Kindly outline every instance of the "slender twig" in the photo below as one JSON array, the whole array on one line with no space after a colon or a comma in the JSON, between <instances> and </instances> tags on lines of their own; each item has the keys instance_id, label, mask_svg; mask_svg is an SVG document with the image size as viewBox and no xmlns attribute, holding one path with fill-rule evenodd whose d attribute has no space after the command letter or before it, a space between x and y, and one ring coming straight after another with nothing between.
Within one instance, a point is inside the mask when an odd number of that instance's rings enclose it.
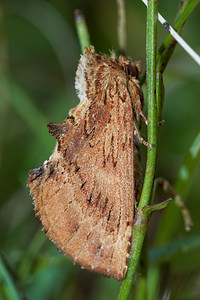
<instances>
[{"instance_id":1,"label":"slender twig","mask_svg":"<svg viewBox=\"0 0 200 300\"><path fill-rule=\"evenodd\" d=\"M141 251L144 239L146 233L149 216L148 211L143 208L148 205L151 197L151 192L153 184L155 171L156 158L157 148L156 144L157 138L157 122L156 101L156 97L155 93L156 89L156 34L157 10L157 0L150 0L147 10L147 44L146 48L147 58L147 75L148 109L148 142L154 146L152 148L148 148L147 153L147 160L145 176L144 183L136 217L136 221L133 228L131 256L130 256L128 268L127 272L126 277L121 286L118 299L123 300L128 298L140 256Z\"/></svg>"},{"instance_id":2,"label":"slender twig","mask_svg":"<svg viewBox=\"0 0 200 300\"><path fill-rule=\"evenodd\" d=\"M120 291L118 296L118 300L127 300L131 289L134 278L138 264L144 239L146 233L148 220L148 216L142 211L138 211L137 220L133 227L132 240L132 244L131 255L129 261L127 273L125 278L121 285Z\"/></svg>"},{"instance_id":3,"label":"slender twig","mask_svg":"<svg viewBox=\"0 0 200 300\"><path fill-rule=\"evenodd\" d=\"M118 40L120 52L123 55L125 55L126 49L127 40L126 37L126 20L125 5L124 0L117 0L118 16Z\"/></svg>"},{"instance_id":4,"label":"slender twig","mask_svg":"<svg viewBox=\"0 0 200 300\"><path fill-rule=\"evenodd\" d=\"M89 48L90 44L90 41L89 34L87 26L84 15L81 11L81 10L76 9L78 10L75 10L75 20L79 41L81 48L82 54L85 50L85 46L87 48Z\"/></svg>"},{"instance_id":5,"label":"slender twig","mask_svg":"<svg viewBox=\"0 0 200 300\"><path fill-rule=\"evenodd\" d=\"M143 187L140 201L138 209L140 209L148 204L151 196L151 192L153 184L154 179L156 159L157 149L157 121L156 98L156 39L156 25L157 11L152 11L153 17L148 12L152 4L152 1L150 1L147 9L147 39L146 43L147 61L147 91L148 113L148 142L154 146L147 149L147 160L146 169ZM153 6L156 7L156 4Z\"/></svg>"}]
</instances>

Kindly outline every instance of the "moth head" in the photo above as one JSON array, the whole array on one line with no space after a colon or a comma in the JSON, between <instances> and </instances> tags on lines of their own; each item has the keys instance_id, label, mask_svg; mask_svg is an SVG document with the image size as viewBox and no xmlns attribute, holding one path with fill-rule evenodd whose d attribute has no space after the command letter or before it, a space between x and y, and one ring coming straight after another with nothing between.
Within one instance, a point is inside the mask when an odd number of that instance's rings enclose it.
<instances>
[{"instance_id":1,"label":"moth head","mask_svg":"<svg viewBox=\"0 0 200 300\"><path fill-rule=\"evenodd\" d=\"M139 80L141 73L141 68L140 61L135 61L137 62L128 62L130 63L126 65L126 71L127 75L132 76L130 77L134 77Z\"/></svg>"},{"instance_id":2,"label":"moth head","mask_svg":"<svg viewBox=\"0 0 200 300\"><path fill-rule=\"evenodd\" d=\"M134 78L139 79L140 75L142 70L141 71L141 66L140 61L138 61L132 62L132 61L127 59L123 56L121 56L117 57L114 52L115 51L111 51L111 55L110 58L115 64L119 65L119 66L125 73L127 75L130 77L136 77Z\"/></svg>"},{"instance_id":3,"label":"moth head","mask_svg":"<svg viewBox=\"0 0 200 300\"><path fill-rule=\"evenodd\" d=\"M118 56L120 57L115 59L118 60L119 65L122 67L125 72L127 76L132 77L134 77L139 80L140 76L142 69L141 71L141 66L140 61L137 61L133 62L129 60L122 56Z\"/></svg>"}]
</instances>

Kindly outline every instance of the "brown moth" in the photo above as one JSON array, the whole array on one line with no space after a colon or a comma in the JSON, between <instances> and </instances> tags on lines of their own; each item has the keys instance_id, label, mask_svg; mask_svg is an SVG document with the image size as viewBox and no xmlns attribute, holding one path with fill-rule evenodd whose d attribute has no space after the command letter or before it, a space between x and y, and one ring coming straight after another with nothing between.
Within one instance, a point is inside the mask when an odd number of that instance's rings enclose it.
<instances>
[{"instance_id":1,"label":"brown moth","mask_svg":"<svg viewBox=\"0 0 200 300\"><path fill-rule=\"evenodd\" d=\"M138 127L142 118L146 121L142 111L143 105L143 97L138 78L141 71L139 62L131 62L122 56L116 57L113 53L110 58L95 53L95 49L91 46L81 57L77 71L75 84L80 102L75 108L70 110L69 115L64 121L57 123L51 123L47 125L51 134L57 139L56 146L51 156L38 168L30 171L28 182L35 206L35 212L43 224L47 236L56 244L57 248L74 262L89 270L102 273L106 276L120 280L124 279L127 269L127 264L131 243L131 234L138 200L141 188L139 155L137 137L142 144L148 145L139 134Z\"/></svg>"}]
</instances>

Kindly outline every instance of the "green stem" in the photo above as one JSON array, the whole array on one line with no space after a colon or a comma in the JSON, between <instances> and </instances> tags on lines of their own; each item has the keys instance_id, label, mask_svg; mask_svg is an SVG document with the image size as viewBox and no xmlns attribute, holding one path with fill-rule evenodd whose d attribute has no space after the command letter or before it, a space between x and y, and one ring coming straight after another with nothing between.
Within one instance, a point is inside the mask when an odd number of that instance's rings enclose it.
<instances>
[{"instance_id":1,"label":"green stem","mask_svg":"<svg viewBox=\"0 0 200 300\"><path fill-rule=\"evenodd\" d=\"M147 91L148 113L148 142L154 146L152 148L148 147L147 152L147 160L146 169L143 187L141 197L138 208L140 211L143 207L148 205L151 197L155 171L157 150L157 120L156 97L156 36L157 8L157 1L149 1L147 11L147 39L146 43L147 61Z\"/></svg>"},{"instance_id":2,"label":"green stem","mask_svg":"<svg viewBox=\"0 0 200 300\"><path fill-rule=\"evenodd\" d=\"M118 12L118 41L121 55L125 55L126 49L126 22L125 5L124 0L117 0Z\"/></svg>"},{"instance_id":3,"label":"green stem","mask_svg":"<svg viewBox=\"0 0 200 300\"><path fill-rule=\"evenodd\" d=\"M165 93L163 79L162 73L158 70L156 74L156 88L157 106L157 117L158 123L162 122L162 116L164 101L164 97ZM158 130L158 141L159 143L159 138L160 130ZM159 127L160 128L161 124Z\"/></svg>"},{"instance_id":4,"label":"green stem","mask_svg":"<svg viewBox=\"0 0 200 300\"><path fill-rule=\"evenodd\" d=\"M122 283L118 297L118 300L127 300L131 289L134 278L138 264L142 247L147 228L148 219L147 215L142 212L138 211L138 213L136 217L136 223L134 224L132 238L132 243L131 256L129 261L127 273L125 278L123 282Z\"/></svg>"},{"instance_id":5,"label":"green stem","mask_svg":"<svg viewBox=\"0 0 200 300\"><path fill-rule=\"evenodd\" d=\"M149 0L148 4L147 13L147 46L146 50L147 54L147 85L148 113L148 142L154 146L147 149L147 160L145 176L144 183L136 217L135 216L136 220L133 228L131 256L130 256L128 268L126 276L122 283L118 298L118 299L122 300L127 299L130 292L140 256L141 251L145 235L146 235L147 226L149 218L149 215L145 209L144 211L144 207L148 205L151 197L155 171L156 161L157 145L156 147L157 137L157 123L156 100L156 70L156 35L157 13L157 0Z\"/></svg>"},{"instance_id":6,"label":"green stem","mask_svg":"<svg viewBox=\"0 0 200 300\"><path fill-rule=\"evenodd\" d=\"M77 32L82 53L85 51L85 48L89 48L90 46L90 41L89 34L87 26L84 15L80 10L75 10L75 20Z\"/></svg>"}]
</instances>

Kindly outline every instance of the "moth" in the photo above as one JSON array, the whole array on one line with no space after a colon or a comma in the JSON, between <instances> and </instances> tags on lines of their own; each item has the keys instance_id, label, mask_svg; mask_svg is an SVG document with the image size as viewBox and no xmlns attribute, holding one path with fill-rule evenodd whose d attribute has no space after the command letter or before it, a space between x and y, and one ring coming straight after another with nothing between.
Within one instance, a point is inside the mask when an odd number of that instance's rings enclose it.
<instances>
[{"instance_id":1,"label":"moth","mask_svg":"<svg viewBox=\"0 0 200 300\"><path fill-rule=\"evenodd\" d=\"M29 171L28 183L35 207L35 213L40 219L47 237L55 243L60 252L68 256L74 262L89 270L101 273L109 277L121 280L125 277L131 244L131 235L135 220L137 205L141 190L141 171L139 155L138 141L148 146L140 135L139 129L142 117L147 124L147 121L143 113L143 97L139 81L139 77L141 70L139 62L132 62L121 56L117 57L112 53L110 57L95 53L95 48L92 46L87 49L80 59L76 75L75 86L80 102L76 107L70 110L69 115L63 122L48 123L49 133L57 139L55 148L51 156L38 168Z\"/></svg>"}]
</instances>

